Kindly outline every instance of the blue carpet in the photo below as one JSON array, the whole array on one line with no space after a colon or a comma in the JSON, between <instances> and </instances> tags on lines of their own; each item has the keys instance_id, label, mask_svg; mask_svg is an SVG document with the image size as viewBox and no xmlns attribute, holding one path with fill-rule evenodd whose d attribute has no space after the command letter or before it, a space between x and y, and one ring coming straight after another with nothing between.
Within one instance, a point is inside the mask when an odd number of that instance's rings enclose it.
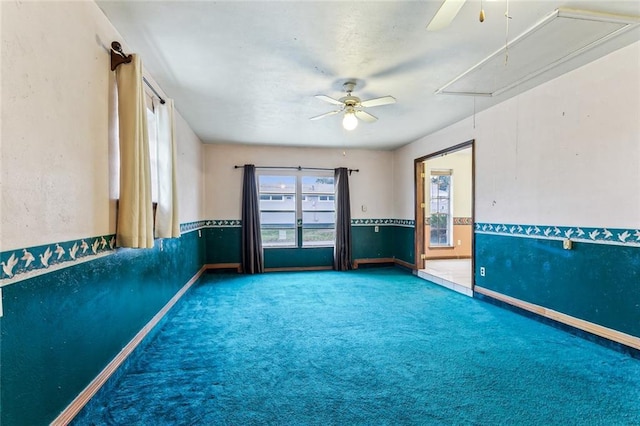
<instances>
[{"instance_id":1,"label":"blue carpet","mask_svg":"<svg viewBox=\"0 0 640 426\"><path fill-rule=\"evenodd\" d=\"M348 272L272 273L255 276L211 274L204 277L173 310L161 330L108 393L95 398L76 420L75 424L152 425L264 425L442 424L507 425L623 425L640 424L640 361L498 307L445 290L397 268L378 268Z\"/></svg>"}]
</instances>

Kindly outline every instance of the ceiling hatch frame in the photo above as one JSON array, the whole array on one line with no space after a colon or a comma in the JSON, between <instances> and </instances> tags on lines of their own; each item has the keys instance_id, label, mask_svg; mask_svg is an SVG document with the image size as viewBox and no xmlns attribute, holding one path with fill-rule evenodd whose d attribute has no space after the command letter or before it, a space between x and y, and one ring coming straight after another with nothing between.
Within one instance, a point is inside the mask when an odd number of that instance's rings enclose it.
<instances>
[{"instance_id":1,"label":"ceiling hatch frame","mask_svg":"<svg viewBox=\"0 0 640 426\"><path fill-rule=\"evenodd\" d=\"M439 94L494 97L544 73L585 52L636 27L640 22L640 17L616 15L598 12L563 8L558 8L489 56L446 84L434 93ZM549 43L549 37L558 36L571 36L574 42L567 48L565 43ZM531 47L545 46L537 55L530 55ZM547 59L551 61L534 63L537 59ZM579 31L586 31L586 35L575 31L577 25ZM531 63L524 63L527 59ZM573 33L568 33L573 29Z\"/></svg>"}]
</instances>

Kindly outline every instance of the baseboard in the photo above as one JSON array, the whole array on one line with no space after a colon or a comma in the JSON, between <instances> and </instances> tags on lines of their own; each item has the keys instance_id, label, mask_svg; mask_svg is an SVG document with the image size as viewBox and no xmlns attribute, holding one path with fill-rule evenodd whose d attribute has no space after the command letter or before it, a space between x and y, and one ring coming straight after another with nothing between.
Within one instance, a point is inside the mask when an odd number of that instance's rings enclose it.
<instances>
[{"instance_id":1,"label":"baseboard","mask_svg":"<svg viewBox=\"0 0 640 426\"><path fill-rule=\"evenodd\" d=\"M598 337L623 345L636 351L640 351L640 338L584 320L570 316L566 314L518 299L475 285L474 292L480 294L523 310L565 325Z\"/></svg>"},{"instance_id":2,"label":"baseboard","mask_svg":"<svg viewBox=\"0 0 640 426\"><path fill-rule=\"evenodd\" d=\"M62 412L50 425L68 425L99 390L118 369L152 330L187 291L200 277L206 269L206 264L168 301L165 305L134 337L95 378Z\"/></svg>"},{"instance_id":3,"label":"baseboard","mask_svg":"<svg viewBox=\"0 0 640 426\"><path fill-rule=\"evenodd\" d=\"M235 272L242 273L242 267L240 263L216 263L212 264L206 264L202 267L207 270L228 269L233 269L237 271Z\"/></svg>"},{"instance_id":4,"label":"baseboard","mask_svg":"<svg viewBox=\"0 0 640 426\"><path fill-rule=\"evenodd\" d=\"M410 270L415 271L416 269L415 265L396 258L394 258L394 263L397 265L401 266Z\"/></svg>"},{"instance_id":5,"label":"baseboard","mask_svg":"<svg viewBox=\"0 0 640 426\"><path fill-rule=\"evenodd\" d=\"M394 262L394 258L362 258L360 259L356 259L352 262L353 268L354 269L358 269L360 265L367 264L377 264L388 263L393 264Z\"/></svg>"}]
</instances>

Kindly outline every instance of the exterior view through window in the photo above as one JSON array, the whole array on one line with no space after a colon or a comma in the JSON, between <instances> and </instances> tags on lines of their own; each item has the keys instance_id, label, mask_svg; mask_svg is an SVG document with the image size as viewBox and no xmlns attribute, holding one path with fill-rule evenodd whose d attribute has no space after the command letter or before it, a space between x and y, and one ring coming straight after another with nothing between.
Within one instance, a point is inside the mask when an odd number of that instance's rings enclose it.
<instances>
[{"instance_id":1,"label":"exterior view through window","mask_svg":"<svg viewBox=\"0 0 640 426\"><path fill-rule=\"evenodd\" d=\"M264 247L292 247L333 246L335 231L335 189L333 176L320 176L268 175L258 175L259 191L259 199L262 243ZM301 236L297 236L300 223Z\"/></svg>"},{"instance_id":2,"label":"exterior view through window","mask_svg":"<svg viewBox=\"0 0 640 426\"><path fill-rule=\"evenodd\" d=\"M452 179L451 170L431 170L430 175L430 246L451 246L452 217L451 210Z\"/></svg>"}]
</instances>

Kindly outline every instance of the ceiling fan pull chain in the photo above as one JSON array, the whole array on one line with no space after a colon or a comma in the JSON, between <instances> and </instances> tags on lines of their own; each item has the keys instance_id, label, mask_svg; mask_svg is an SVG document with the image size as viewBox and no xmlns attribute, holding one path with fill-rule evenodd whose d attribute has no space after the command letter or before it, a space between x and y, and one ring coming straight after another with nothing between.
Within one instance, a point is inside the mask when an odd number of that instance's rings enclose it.
<instances>
[{"instance_id":1,"label":"ceiling fan pull chain","mask_svg":"<svg viewBox=\"0 0 640 426\"><path fill-rule=\"evenodd\" d=\"M509 15L509 0L506 0L506 9L505 13L506 23L505 44L505 66L507 66L508 62L509 53L508 49L509 45L508 46L509 25L509 20L513 18Z\"/></svg>"}]
</instances>

